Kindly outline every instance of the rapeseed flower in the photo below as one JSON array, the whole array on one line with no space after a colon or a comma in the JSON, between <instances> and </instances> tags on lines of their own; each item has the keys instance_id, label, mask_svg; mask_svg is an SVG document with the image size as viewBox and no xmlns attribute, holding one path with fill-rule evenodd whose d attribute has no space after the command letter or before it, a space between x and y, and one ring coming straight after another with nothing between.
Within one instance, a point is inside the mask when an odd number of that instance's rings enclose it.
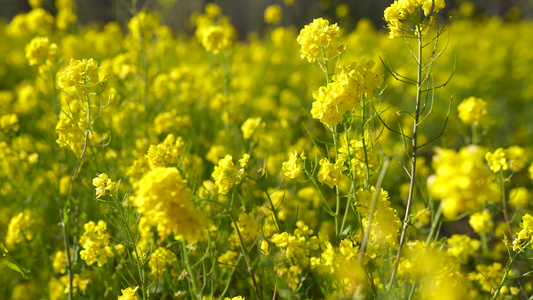
<instances>
[{"instance_id":1,"label":"rapeseed flower","mask_svg":"<svg viewBox=\"0 0 533 300\"><path fill-rule=\"evenodd\" d=\"M493 181L491 172L483 165L483 158L485 151L480 147L473 145L463 148L457 152L453 150L437 148L432 165L436 173L428 178L428 186L432 196L442 200L443 215L448 218L452 218L466 211L476 211L481 209L486 202L493 202L498 200L500 194L498 185Z\"/></svg>"},{"instance_id":2,"label":"rapeseed flower","mask_svg":"<svg viewBox=\"0 0 533 300\"><path fill-rule=\"evenodd\" d=\"M321 18L312 20L314 21L303 28L297 38L297 42L302 46L301 51L301 58L307 58L308 62L312 62L316 61L318 55L322 49L328 57L335 53L339 53L343 51L343 46L336 45L336 40L339 35L339 27L335 24L329 25L328 21Z\"/></svg>"},{"instance_id":3,"label":"rapeseed flower","mask_svg":"<svg viewBox=\"0 0 533 300\"><path fill-rule=\"evenodd\" d=\"M457 108L459 112L459 118L466 124L470 124L479 125L487 114L487 102L486 102L480 98L474 97L469 97L460 103Z\"/></svg>"}]
</instances>

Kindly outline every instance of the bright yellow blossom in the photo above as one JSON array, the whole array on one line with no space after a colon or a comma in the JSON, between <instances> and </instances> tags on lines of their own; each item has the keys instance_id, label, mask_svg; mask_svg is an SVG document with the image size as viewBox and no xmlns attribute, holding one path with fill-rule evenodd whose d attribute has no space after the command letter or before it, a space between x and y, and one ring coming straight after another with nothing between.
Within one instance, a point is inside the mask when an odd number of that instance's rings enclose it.
<instances>
[{"instance_id":1,"label":"bright yellow blossom","mask_svg":"<svg viewBox=\"0 0 533 300\"><path fill-rule=\"evenodd\" d=\"M459 112L459 118L466 124L470 124L479 125L483 119L487 114L487 102L479 98L475 97L469 97L460 103L457 108Z\"/></svg>"},{"instance_id":2,"label":"bright yellow blossom","mask_svg":"<svg viewBox=\"0 0 533 300\"><path fill-rule=\"evenodd\" d=\"M118 296L117 300L134 300L138 299L136 295L136 292L139 288L139 286L137 286L133 288L131 287L129 287L125 289L121 289L122 295Z\"/></svg>"},{"instance_id":3,"label":"bright yellow blossom","mask_svg":"<svg viewBox=\"0 0 533 300\"><path fill-rule=\"evenodd\" d=\"M329 56L334 53L338 53L342 51L342 47L336 46L336 40L339 35L339 27L335 24L329 25L328 21L321 18L312 20L314 21L310 24L305 26L300 32L297 41L302 47L301 50L301 59L306 58L310 62L314 62L323 48L327 56Z\"/></svg>"},{"instance_id":4,"label":"bright yellow blossom","mask_svg":"<svg viewBox=\"0 0 533 300\"><path fill-rule=\"evenodd\" d=\"M264 12L264 20L266 23L273 24L279 24L281 20L282 16L282 12L281 7L280 5L271 5L266 8Z\"/></svg>"}]
</instances>

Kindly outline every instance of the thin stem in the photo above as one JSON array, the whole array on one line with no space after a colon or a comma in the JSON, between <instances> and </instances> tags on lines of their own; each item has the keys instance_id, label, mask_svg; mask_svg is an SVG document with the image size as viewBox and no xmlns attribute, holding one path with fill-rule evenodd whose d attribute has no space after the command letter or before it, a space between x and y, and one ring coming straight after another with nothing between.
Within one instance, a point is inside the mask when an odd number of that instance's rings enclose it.
<instances>
[{"instance_id":1,"label":"thin stem","mask_svg":"<svg viewBox=\"0 0 533 300\"><path fill-rule=\"evenodd\" d=\"M141 260L137 247L136 239L133 238L133 235L129 226L128 217L124 211L123 208L116 197L112 196L116 207L118 210L122 219L123 223L122 227L125 230L130 243L132 244L137 262L136 261L137 270L139 274L139 278L141 282L142 299L145 300L148 294L146 288L145 280L144 271L142 267Z\"/></svg>"},{"instance_id":2,"label":"thin stem","mask_svg":"<svg viewBox=\"0 0 533 300\"><path fill-rule=\"evenodd\" d=\"M249 274L251 277L254 289L256 293L258 299L260 300L261 298L253 270L251 266L250 260L248 256L248 254L245 248L244 247L244 242L241 235L240 230L237 223L236 222L230 215L230 218L235 227L235 230L237 233L241 250L245 259L245 261L247 265L247 270Z\"/></svg>"},{"instance_id":3,"label":"thin stem","mask_svg":"<svg viewBox=\"0 0 533 300\"><path fill-rule=\"evenodd\" d=\"M383 167L375 187L375 189L372 200L369 214L368 219L368 224L365 230L360 249L359 248L358 262L361 263L363 258L367 243L368 243L370 232L375 206L381 187L383 180L388 168L390 161L389 159L386 159Z\"/></svg>"},{"instance_id":4,"label":"thin stem","mask_svg":"<svg viewBox=\"0 0 533 300\"><path fill-rule=\"evenodd\" d=\"M389 292L392 287L398 269L402 248L405 238L405 234L407 230L409 214L415 189L416 169L416 165L418 145L417 144L418 122L420 111L420 103L422 87L421 83L422 81L422 65L418 62L422 61L422 56L423 34L420 25L417 25L418 37L418 47L417 70L417 90L415 108L415 112L413 124L412 152L409 193L407 203L399 245L398 251L396 257L394 266L389 283L388 288Z\"/></svg>"},{"instance_id":5,"label":"thin stem","mask_svg":"<svg viewBox=\"0 0 533 300\"><path fill-rule=\"evenodd\" d=\"M192 287L194 295L197 299L201 298L200 294L198 293L197 280L193 270L192 269L189 260L187 252L186 244L184 239L182 239L181 242L181 246L183 254L183 256L187 270L188 274L189 274Z\"/></svg>"},{"instance_id":6,"label":"thin stem","mask_svg":"<svg viewBox=\"0 0 533 300\"><path fill-rule=\"evenodd\" d=\"M493 300L497 299L498 296L502 287L503 287L504 283L508 276L510 270L515 260L521 252L519 249L518 251L511 259L508 263L503 277L502 278L492 298ZM524 248L529 246L530 242L528 242L525 246Z\"/></svg>"}]
</instances>

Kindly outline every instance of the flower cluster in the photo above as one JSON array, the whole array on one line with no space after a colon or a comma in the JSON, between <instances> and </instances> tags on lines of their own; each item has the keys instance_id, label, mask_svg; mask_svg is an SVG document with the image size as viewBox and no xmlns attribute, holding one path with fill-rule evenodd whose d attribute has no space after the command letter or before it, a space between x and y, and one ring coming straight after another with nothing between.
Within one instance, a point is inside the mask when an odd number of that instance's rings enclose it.
<instances>
[{"instance_id":1,"label":"flower cluster","mask_svg":"<svg viewBox=\"0 0 533 300\"><path fill-rule=\"evenodd\" d=\"M136 293L139 288L139 286L137 286L133 288L131 287L129 287L125 289L121 289L122 295L118 296L118 300L136 300L137 298Z\"/></svg>"},{"instance_id":2,"label":"flower cluster","mask_svg":"<svg viewBox=\"0 0 533 300\"><path fill-rule=\"evenodd\" d=\"M171 235L176 239L183 237L190 241L196 241L203 229L202 220L194 205L190 202L191 198L191 191L187 185L187 181L183 179L178 169L171 167L169 168L156 168L149 172L139 181L134 200L134 204L137 208L138 213L142 214L156 224L160 238L163 239Z\"/></svg>"},{"instance_id":3,"label":"flower cluster","mask_svg":"<svg viewBox=\"0 0 533 300\"><path fill-rule=\"evenodd\" d=\"M485 211L473 213L470 217L469 220L470 227L471 226L475 232L479 234L488 233L492 231L494 227L494 224L492 220L492 216L490 212L487 210L483 210Z\"/></svg>"},{"instance_id":4,"label":"flower cluster","mask_svg":"<svg viewBox=\"0 0 533 300\"><path fill-rule=\"evenodd\" d=\"M15 114L6 114L0 116L0 130L4 133L6 133L10 131L18 131L20 128L19 119L17 115Z\"/></svg>"},{"instance_id":5,"label":"flower cluster","mask_svg":"<svg viewBox=\"0 0 533 300\"><path fill-rule=\"evenodd\" d=\"M77 124L74 119L67 115L61 112L55 129L58 136L56 142L61 147L69 147L74 153L78 154L82 152L83 144L83 136L80 127L78 127L82 124Z\"/></svg>"},{"instance_id":6,"label":"flower cluster","mask_svg":"<svg viewBox=\"0 0 533 300\"><path fill-rule=\"evenodd\" d=\"M222 50L230 46L236 35L235 30L227 17L219 16L221 12L220 8L214 4L210 5L206 6L206 13L197 17L196 22L197 29L195 35L207 51L217 54Z\"/></svg>"},{"instance_id":7,"label":"flower cluster","mask_svg":"<svg viewBox=\"0 0 533 300\"><path fill-rule=\"evenodd\" d=\"M155 145L150 145L150 146L145 157L148 161L151 168L154 169L160 167L164 167L171 166L178 163L179 159L183 154L185 146L184 140L180 137L175 138L174 134L169 134L162 143Z\"/></svg>"},{"instance_id":8,"label":"flower cluster","mask_svg":"<svg viewBox=\"0 0 533 300\"><path fill-rule=\"evenodd\" d=\"M38 65L40 67L39 71L43 72L45 68L41 68L41 65L46 66L51 66L54 62L55 57L57 50L57 45L54 43L50 43L48 37L36 37L30 41L30 42L25 48L25 55L28 62L30 66Z\"/></svg>"},{"instance_id":9,"label":"flower cluster","mask_svg":"<svg viewBox=\"0 0 533 300\"><path fill-rule=\"evenodd\" d=\"M303 150L299 156L296 150L294 153L290 153L289 161L283 162L282 167L282 172L283 172L286 179L294 179L303 171L304 165L304 161L306 160L305 153L304 154Z\"/></svg>"},{"instance_id":10,"label":"flower cluster","mask_svg":"<svg viewBox=\"0 0 533 300\"><path fill-rule=\"evenodd\" d=\"M428 177L428 184L431 195L443 201L442 206L444 216L448 218L452 218L463 212L480 210L485 202L493 202L498 200L500 194L498 185L492 181L492 174L488 168L486 168L483 162L483 158L485 151L480 147L472 145L462 148L458 152L448 149L437 148L432 164L436 174Z\"/></svg>"},{"instance_id":11,"label":"flower cluster","mask_svg":"<svg viewBox=\"0 0 533 300\"><path fill-rule=\"evenodd\" d=\"M96 197L98 198L105 195L107 191L112 193L115 190L116 186L116 182L110 179L108 175L106 173L102 173L95 177L92 182L93 186L95 186L96 190Z\"/></svg>"},{"instance_id":12,"label":"flower cluster","mask_svg":"<svg viewBox=\"0 0 533 300\"><path fill-rule=\"evenodd\" d=\"M445 7L445 3L444 0L395 0L393 4L384 10L384 18L388 25L390 31L389 38L394 38L401 37L403 33L403 26L402 21L408 20L418 24L427 17L434 18L435 14Z\"/></svg>"},{"instance_id":13,"label":"flower cluster","mask_svg":"<svg viewBox=\"0 0 533 300\"><path fill-rule=\"evenodd\" d=\"M84 232L79 242L83 249L80 252L80 258L85 261L89 266L97 262L98 266L103 266L107 262L107 258L114 257L113 249L109 246L110 242L110 236L107 230L107 223L101 220L96 224L92 221L90 221L84 225Z\"/></svg>"},{"instance_id":14,"label":"flower cluster","mask_svg":"<svg viewBox=\"0 0 533 300\"><path fill-rule=\"evenodd\" d=\"M533 245L533 216L532 216L528 213L526 213L522 218L522 222L519 224L522 229L517 235L517 237L513 242L513 250L516 252L518 248L520 251L524 251L523 246L525 244L522 240L532 239L528 242Z\"/></svg>"},{"instance_id":15,"label":"flower cluster","mask_svg":"<svg viewBox=\"0 0 533 300\"><path fill-rule=\"evenodd\" d=\"M493 152L486 152L486 158L487 162L491 170L495 173L497 173L501 170L510 170L514 172L518 172L524 168L527 162L527 157L525 149L518 146L512 146L506 149L502 148L497 149Z\"/></svg>"},{"instance_id":16,"label":"flower cluster","mask_svg":"<svg viewBox=\"0 0 533 300\"><path fill-rule=\"evenodd\" d=\"M370 231L370 241L373 245L380 246L387 246L397 247L397 238L399 230L401 226L401 222L395 209L390 206L389 195L387 191L380 189L377 195ZM357 210L366 217L363 220L363 225L365 228L370 224L368 224L372 202L375 192L375 187L373 186L368 190L360 189L357 193Z\"/></svg>"},{"instance_id":17,"label":"flower cluster","mask_svg":"<svg viewBox=\"0 0 533 300\"><path fill-rule=\"evenodd\" d=\"M475 239L471 239L468 235L453 234L447 241L447 246L449 247L447 250L447 254L453 257L455 257L463 261L465 261L472 257L476 257L477 253L481 246L481 242Z\"/></svg>"},{"instance_id":18,"label":"flower cluster","mask_svg":"<svg viewBox=\"0 0 533 300\"><path fill-rule=\"evenodd\" d=\"M245 243L249 245L252 244L261 230L261 225L255 216L254 212L246 213L242 212L237 221L237 226L240 236ZM232 239L237 241L239 243L236 231L235 225L233 223L232 226L234 229L234 233Z\"/></svg>"},{"instance_id":19,"label":"flower cluster","mask_svg":"<svg viewBox=\"0 0 533 300\"><path fill-rule=\"evenodd\" d=\"M379 160L377 156L373 151L370 143L364 144L362 139L350 139L348 143L345 136L341 134L339 143L340 141L339 153L341 153L347 157L351 157L349 163L353 171L358 178L362 178L366 173L366 168L368 167L369 174L372 174L379 170L380 164ZM368 134L364 137L368 140Z\"/></svg>"},{"instance_id":20,"label":"flower cluster","mask_svg":"<svg viewBox=\"0 0 533 300\"><path fill-rule=\"evenodd\" d=\"M476 272L472 272L468 274L468 280L477 282L481 286L483 290L493 293L494 291L494 286L499 286L501 279L506 271L502 264L497 262L490 265L482 265L480 264L476 266ZM504 285L501 290L501 294L506 294L515 289L512 287L510 288L506 285ZM508 276L513 276L513 271L509 270Z\"/></svg>"},{"instance_id":21,"label":"flower cluster","mask_svg":"<svg viewBox=\"0 0 533 300\"><path fill-rule=\"evenodd\" d=\"M25 240L30 241L33 239L34 233L32 227L35 223L34 214L30 210L26 210L19 213L10 220L7 230L5 241L8 248L11 248Z\"/></svg>"},{"instance_id":22,"label":"flower cluster","mask_svg":"<svg viewBox=\"0 0 533 300\"><path fill-rule=\"evenodd\" d=\"M382 84L383 80L382 76L373 72L372 69L375 64L372 60L367 61L363 60L360 64L354 63L350 66L341 66L337 67L336 74L332 77L332 81L327 86L323 86L313 93L314 100L311 112L314 118L319 120L326 125L337 125L343 120L343 116L345 112L354 108L356 104L360 104L362 96L368 97L372 97L374 89L378 87Z\"/></svg>"},{"instance_id":23,"label":"flower cluster","mask_svg":"<svg viewBox=\"0 0 533 300\"><path fill-rule=\"evenodd\" d=\"M242 124L241 129L243 136L244 140L250 139L254 133L255 133L265 126L265 125L262 121L261 123L261 118L249 118Z\"/></svg>"},{"instance_id":24,"label":"flower cluster","mask_svg":"<svg viewBox=\"0 0 533 300\"><path fill-rule=\"evenodd\" d=\"M339 159L334 163L330 163L326 158L322 158L319 163L321 167L317 175L319 181L326 184L332 189L334 185L338 185L341 180L344 176L342 172L347 169L344 165L345 161L343 157L339 157Z\"/></svg>"},{"instance_id":25,"label":"flower cluster","mask_svg":"<svg viewBox=\"0 0 533 300\"><path fill-rule=\"evenodd\" d=\"M470 124L479 125L487 114L487 102L480 98L474 97L469 97L461 102L457 107L459 114L459 118L466 124Z\"/></svg>"},{"instance_id":26,"label":"flower cluster","mask_svg":"<svg viewBox=\"0 0 533 300\"><path fill-rule=\"evenodd\" d=\"M281 20L282 16L282 10L280 5L271 5L266 8L264 12L264 20L266 23L273 24L279 24Z\"/></svg>"},{"instance_id":27,"label":"flower cluster","mask_svg":"<svg viewBox=\"0 0 533 300\"><path fill-rule=\"evenodd\" d=\"M297 38L297 42L301 45L301 58L307 58L308 62L315 62L320 51L324 51L324 54L329 57L334 53L342 53L343 47L335 44L335 41L339 35L339 27L335 24L329 25L328 21L321 18L312 20L314 21L303 28Z\"/></svg>"},{"instance_id":28,"label":"flower cluster","mask_svg":"<svg viewBox=\"0 0 533 300\"><path fill-rule=\"evenodd\" d=\"M156 278L161 279L163 275L166 270L166 266L170 264L177 259L176 258L175 254L170 250L163 247L159 247L152 253L150 257L149 266L151 270L151 274Z\"/></svg>"},{"instance_id":29,"label":"flower cluster","mask_svg":"<svg viewBox=\"0 0 533 300\"><path fill-rule=\"evenodd\" d=\"M93 85L98 83L102 83L103 79L98 72L98 63L92 58L88 60L86 59L81 60L71 59L68 67L64 69L61 73L58 78L57 85L62 89L75 87L79 94L83 96L88 95L89 91L88 86Z\"/></svg>"},{"instance_id":30,"label":"flower cluster","mask_svg":"<svg viewBox=\"0 0 533 300\"><path fill-rule=\"evenodd\" d=\"M214 167L214 172L213 170L212 176L215 181L215 184L218 188L218 192L225 196L234 185L239 184L246 174L244 167L249 159L249 155L245 153L244 159L241 163L242 168L237 171L234 164L232 160L233 159L231 155L227 155L223 158L219 160L218 165Z\"/></svg>"}]
</instances>

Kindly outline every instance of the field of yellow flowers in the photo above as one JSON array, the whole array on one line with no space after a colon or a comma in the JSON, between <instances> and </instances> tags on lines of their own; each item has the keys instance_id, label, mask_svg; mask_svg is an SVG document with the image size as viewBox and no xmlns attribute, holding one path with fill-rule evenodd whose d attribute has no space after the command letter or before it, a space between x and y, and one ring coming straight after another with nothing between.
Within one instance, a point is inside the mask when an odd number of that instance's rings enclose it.
<instances>
[{"instance_id":1,"label":"field of yellow flowers","mask_svg":"<svg viewBox=\"0 0 533 300\"><path fill-rule=\"evenodd\" d=\"M116 23L80 25L74 0L56 0L54 15L41 7L41 1L29 0L32 9L0 24L0 251L0 299L515 299L533 299L533 217L531 213L533 181L533 64L532 21L469 17L468 1L446 15L444 0L395 0L382 14L387 27L379 29L363 18L352 32L319 16L301 28L278 25L293 1L270 6L264 12L265 31L241 37L216 3L191 16L192 33L176 32L163 24L157 13L139 6L127 24Z\"/></svg>"}]
</instances>

